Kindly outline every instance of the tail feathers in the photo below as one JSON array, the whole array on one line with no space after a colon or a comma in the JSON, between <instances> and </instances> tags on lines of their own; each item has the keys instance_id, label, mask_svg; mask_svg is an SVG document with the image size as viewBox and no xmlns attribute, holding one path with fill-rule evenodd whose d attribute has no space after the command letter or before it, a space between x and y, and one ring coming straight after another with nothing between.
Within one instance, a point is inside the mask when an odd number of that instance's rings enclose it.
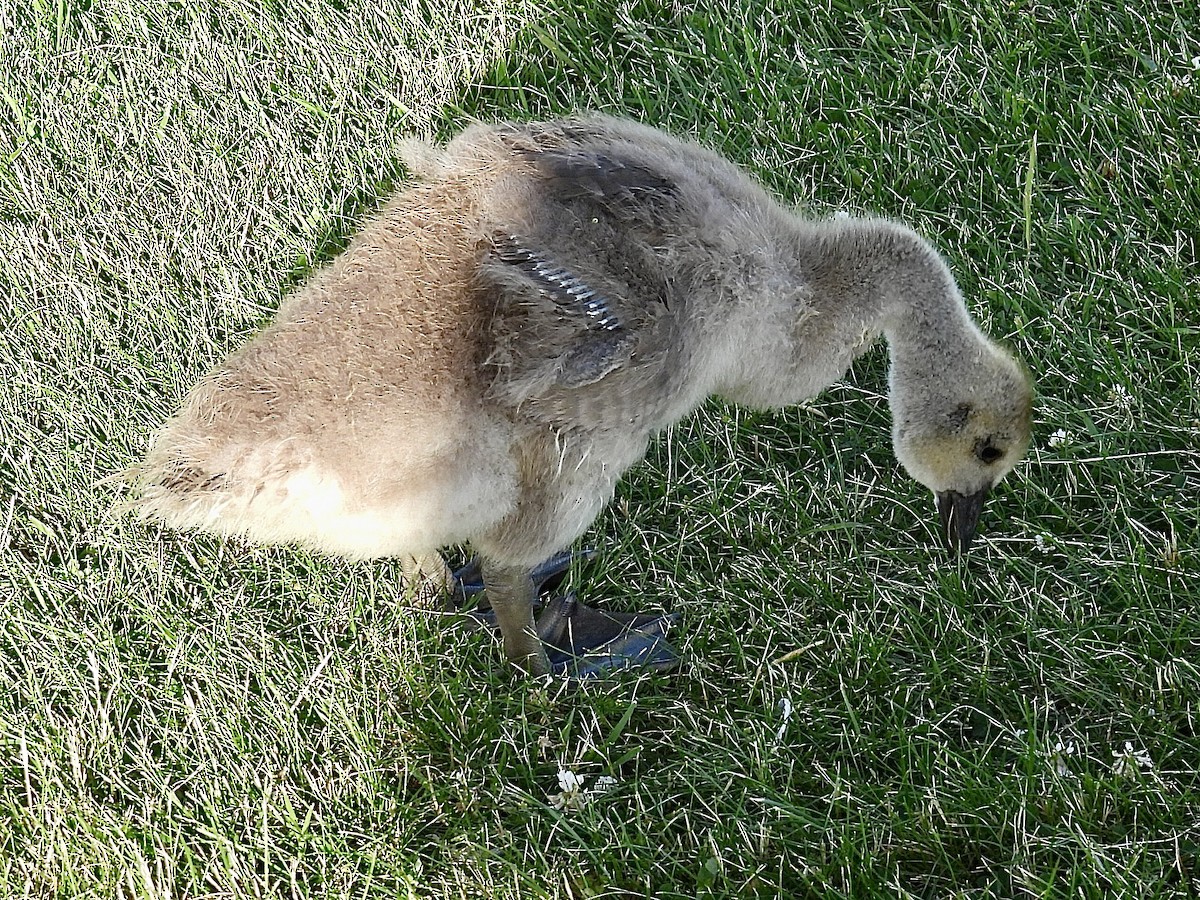
<instances>
[{"instance_id":1,"label":"tail feathers","mask_svg":"<svg viewBox=\"0 0 1200 900\"><path fill-rule=\"evenodd\" d=\"M257 459L244 460L227 473L215 472L193 463L165 466L156 458L110 479L126 483L130 496L115 507L177 530L194 530L271 545L296 545L356 560L411 554L420 560L413 572L442 587L446 582L444 567L439 569L434 557L422 559L439 546L454 543L456 535L442 525L442 506L417 500L400 510L364 504L358 493L347 499L342 481L312 464L291 470L266 467Z\"/></svg>"},{"instance_id":2,"label":"tail feathers","mask_svg":"<svg viewBox=\"0 0 1200 900\"><path fill-rule=\"evenodd\" d=\"M199 467L183 463L166 466L153 466L144 463L131 466L101 482L125 488L126 496L113 505L117 514L136 513L141 519L158 521L175 528L205 528L233 533L242 529L221 527L222 514L233 499L224 473L207 472Z\"/></svg>"}]
</instances>

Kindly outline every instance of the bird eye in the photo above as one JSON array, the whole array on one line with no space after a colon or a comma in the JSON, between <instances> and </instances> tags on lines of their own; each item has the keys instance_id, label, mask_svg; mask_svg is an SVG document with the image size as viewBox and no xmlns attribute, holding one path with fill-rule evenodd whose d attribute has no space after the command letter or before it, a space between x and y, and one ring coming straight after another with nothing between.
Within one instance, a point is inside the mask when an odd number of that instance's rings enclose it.
<instances>
[{"instance_id":1,"label":"bird eye","mask_svg":"<svg viewBox=\"0 0 1200 900\"><path fill-rule=\"evenodd\" d=\"M1003 456L1003 451L999 448L995 446L989 440L978 443L975 448L975 454L979 460L985 464L989 465L994 463Z\"/></svg>"}]
</instances>

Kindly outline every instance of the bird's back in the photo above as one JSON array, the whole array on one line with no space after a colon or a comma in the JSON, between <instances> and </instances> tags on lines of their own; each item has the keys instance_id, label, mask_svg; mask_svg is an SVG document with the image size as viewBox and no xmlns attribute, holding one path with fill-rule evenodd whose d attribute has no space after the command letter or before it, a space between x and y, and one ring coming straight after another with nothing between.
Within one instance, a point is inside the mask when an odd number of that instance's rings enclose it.
<instances>
[{"instance_id":1,"label":"bird's back","mask_svg":"<svg viewBox=\"0 0 1200 900\"><path fill-rule=\"evenodd\" d=\"M708 374L723 351L722 318L745 296L761 294L752 280L773 248L762 232L780 212L759 187L716 154L631 122L595 117L529 125L475 126L423 161L425 180L402 190L326 269L284 302L274 323L210 371L159 433L135 477L142 512L176 527L195 527L272 542L298 541L350 556L420 553L492 530L540 491L549 511L592 489L602 504L619 474L640 457L650 433L693 409L714 387ZM583 459L603 460L591 485L581 473L556 499L553 485L530 483L572 468L584 473Z\"/></svg>"}]
</instances>

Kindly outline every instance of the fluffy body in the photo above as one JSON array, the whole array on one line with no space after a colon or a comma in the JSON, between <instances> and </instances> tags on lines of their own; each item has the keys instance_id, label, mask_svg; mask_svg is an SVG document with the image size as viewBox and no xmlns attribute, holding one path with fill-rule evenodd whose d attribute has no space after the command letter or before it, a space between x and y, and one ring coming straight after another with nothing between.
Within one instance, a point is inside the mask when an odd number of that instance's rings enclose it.
<instances>
[{"instance_id":1,"label":"fluffy body","mask_svg":"<svg viewBox=\"0 0 1200 900\"><path fill-rule=\"evenodd\" d=\"M430 554L445 545L469 543L499 570L529 568L579 538L608 501L621 474L644 455L651 437L714 394L759 407L780 407L810 398L843 375L852 361L883 334L891 349L890 391L897 456L912 475L933 490L973 494L997 483L1023 453L1029 438L1030 384L1021 367L976 328L943 261L926 242L904 226L878 220L807 221L784 209L740 169L706 149L628 121L591 116L545 123L473 125L444 148L414 145L410 160L420 179L402 190L312 282L285 300L272 324L209 372L158 434L134 476L140 512L177 528L196 528L268 542L295 542L354 558Z\"/></svg>"}]
</instances>

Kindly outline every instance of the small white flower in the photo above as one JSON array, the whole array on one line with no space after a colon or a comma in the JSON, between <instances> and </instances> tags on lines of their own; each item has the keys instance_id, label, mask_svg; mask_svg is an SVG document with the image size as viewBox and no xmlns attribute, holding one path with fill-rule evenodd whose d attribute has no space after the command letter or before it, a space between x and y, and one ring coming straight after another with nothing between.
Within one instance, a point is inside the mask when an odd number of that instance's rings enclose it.
<instances>
[{"instance_id":1,"label":"small white flower","mask_svg":"<svg viewBox=\"0 0 1200 900\"><path fill-rule=\"evenodd\" d=\"M576 811L581 809L596 797L613 789L619 783L615 777L607 775L599 776L590 790L584 790L585 777L565 768L560 768L558 772L558 780L560 792L548 795L551 805L556 809L568 811Z\"/></svg>"},{"instance_id":2,"label":"small white flower","mask_svg":"<svg viewBox=\"0 0 1200 900\"><path fill-rule=\"evenodd\" d=\"M1068 775L1070 771L1066 761L1068 757L1074 756L1076 752L1076 747L1073 741L1069 741L1065 744L1059 739L1050 755L1050 759L1053 763L1056 774L1061 777Z\"/></svg>"},{"instance_id":3,"label":"small white flower","mask_svg":"<svg viewBox=\"0 0 1200 900\"><path fill-rule=\"evenodd\" d=\"M1124 384L1118 383L1110 386L1108 396L1109 401L1119 408L1125 411L1131 410L1134 405L1134 400L1133 396L1129 390Z\"/></svg>"},{"instance_id":4,"label":"small white flower","mask_svg":"<svg viewBox=\"0 0 1200 900\"><path fill-rule=\"evenodd\" d=\"M1065 429L1057 429L1048 437L1048 446L1052 448L1059 448L1066 445L1069 441L1069 436Z\"/></svg>"},{"instance_id":5,"label":"small white flower","mask_svg":"<svg viewBox=\"0 0 1200 900\"><path fill-rule=\"evenodd\" d=\"M564 768L560 768L557 774L560 792L549 796L550 802L555 809L566 810L577 810L582 808L585 802L583 791L584 777Z\"/></svg>"},{"instance_id":6,"label":"small white flower","mask_svg":"<svg viewBox=\"0 0 1200 900\"><path fill-rule=\"evenodd\" d=\"M1153 762L1146 750L1135 750L1131 742L1125 742L1123 750L1119 751L1113 749L1112 754L1114 758L1113 767L1114 773L1121 777L1134 777L1140 769L1149 770L1153 768Z\"/></svg>"},{"instance_id":7,"label":"small white flower","mask_svg":"<svg viewBox=\"0 0 1200 900\"><path fill-rule=\"evenodd\" d=\"M1191 63L1194 69L1200 70L1200 55L1199 55L1192 58Z\"/></svg>"},{"instance_id":8,"label":"small white flower","mask_svg":"<svg viewBox=\"0 0 1200 900\"><path fill-rule=\"evenodd\" d=\"M851 217L849 212L845 210L839 210L834 213L834 220L846 220Z\"/></svg>"},{"instance_id":9,"label":"small white flower","mask_svg":"<svg viewBox=\"0 0 1200 900\"><path fill-rule=\"evenodd\" d=\"M1039 551L1045 552L1051 549L1052 546L1050 537L1051 536L1045 533L1039 533L1035 538L1036 545Z\"/></svg>"},{"instance_id":10,"label":"small white flower","mask_svg":"<svg viewBox=\"0 0 1200 900\"><path fill-rule=\"evenodd\" d=\"M775 735L775 740L778 744L782 740L786 731L788 722L793 712L793 706L790 697L783 697L779 704L782 721Z\"/></svg>"}]
</instances>

